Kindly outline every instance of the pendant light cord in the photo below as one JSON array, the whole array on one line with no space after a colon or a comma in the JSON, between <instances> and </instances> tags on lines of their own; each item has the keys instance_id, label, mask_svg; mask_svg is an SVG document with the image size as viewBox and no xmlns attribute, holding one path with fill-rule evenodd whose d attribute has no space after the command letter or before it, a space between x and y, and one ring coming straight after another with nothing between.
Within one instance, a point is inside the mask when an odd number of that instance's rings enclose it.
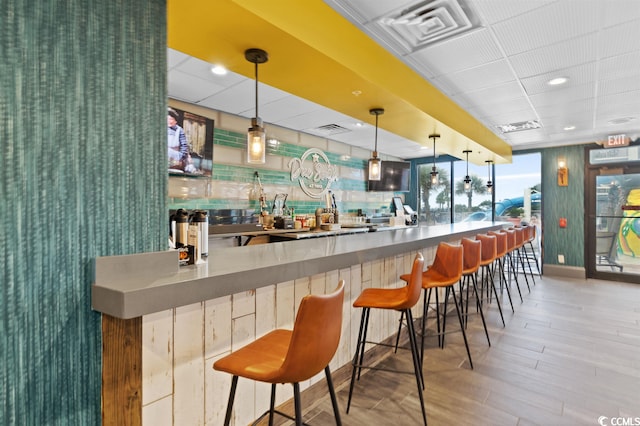
<instances>
[{"instance_id":1,"label":"pendant light cord","mask_svg":"<svg viewBox=\"0 0 640 426\"><path fill-rule=\"evenodd\" d=\"M255 117L257 118L259 117L258 110L258 62L255 62L255 110L256 112Z\"/></svg>"},{"instance_id":2,"label":"pendant light cord","mask_svg":"<svg viewBox=\"0 0 640 426\"><path fill-rule=\"evenodd\" d=\"M378 129L378 120L379 114L376 114L376 119L375 136L375 144L374 151L376 154L377 156L377 147Z\"/></svg>"}]
</instances>

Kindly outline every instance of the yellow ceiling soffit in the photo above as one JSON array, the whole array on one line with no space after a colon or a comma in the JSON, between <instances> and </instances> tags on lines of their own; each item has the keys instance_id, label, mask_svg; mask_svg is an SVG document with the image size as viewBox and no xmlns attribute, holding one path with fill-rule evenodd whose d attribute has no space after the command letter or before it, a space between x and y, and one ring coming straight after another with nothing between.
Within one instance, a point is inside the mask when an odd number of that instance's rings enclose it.
<instances>
[{"instance_id":1,"label":"yellow ceiling soffit","mask_svg":"<svg viewBox=\"0 0 640 426\"><path fill-rule=\"evenodd\" d=\"M270 61L260 66L260 81L277 88L366 122L373 123L376 119L368 113L370 108L383 107L386 113L380 120L380 127L431 148L432 141L427 136L435 132L441 134L436 146L438 153L447 153L461 159L464 149L471 149L470 161L482 165L487 158L502 163L511 162L511 147L404 64L377 44L320 0L276 0L272 1L256 0L188 1L168 0L168 46L211 63L222 63L234 72L254 78L254 65L244 59L244 50L254 47L261 48L269 53Z\"/></svg>"}]
</instances>

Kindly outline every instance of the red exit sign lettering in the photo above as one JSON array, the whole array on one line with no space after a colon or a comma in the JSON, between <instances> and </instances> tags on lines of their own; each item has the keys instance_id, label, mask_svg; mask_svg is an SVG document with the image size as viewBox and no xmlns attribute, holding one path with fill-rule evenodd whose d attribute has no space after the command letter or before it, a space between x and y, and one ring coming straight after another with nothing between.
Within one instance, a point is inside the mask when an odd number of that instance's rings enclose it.
<instances>
[{"instance_id":1,"label":"red exit sign lettering","mask_svg":"<svg viewBox=\"0 0 640 426\"><path fill-rule=\"evenodd\" d=\"M616 135L609 135L605 144L605 148L609 148L627 146L630 144L630 138L628 137L624 134L620 134Z\"/></svg>"}]
</instances>

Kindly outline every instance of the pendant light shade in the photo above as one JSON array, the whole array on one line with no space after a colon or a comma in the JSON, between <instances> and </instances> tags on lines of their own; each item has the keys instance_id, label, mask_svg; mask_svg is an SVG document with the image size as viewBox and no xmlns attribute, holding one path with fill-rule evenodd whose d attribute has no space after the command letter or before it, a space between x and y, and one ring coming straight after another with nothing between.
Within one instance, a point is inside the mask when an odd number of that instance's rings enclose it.
<instances>
[{"instance_id":1,"label":"pendant light shade","mask_svg":"<svg viewBox=\"0 0 640 426\"><path fill-rule=\"evenodd\" d=\"M469 153L473 152L470 150L465 150L462 152L466 154L466 175L464 179L464 191L466 192L470 192L471 190L471 179L469 175L468 168L468 159Z\"/></svg>"},{"instance_id":2,"label":"pendant light shade","mask_svg":"<svg viewBox=\"0 0 640 426\"><path fill-rule=\"evenodd\" d=\"M438 185L439 181L438 180L438 171L437 171L435 159L436 159L436 151L435 146L436 142L436 138L438 138L441 136L438 134L431 134L430 133L429 138L433 139L433 164L431 174L430 172L431 178L431 185L434 186Z\"/></svg>"},{"instance_id":3,"label":"pendant light shade","mask_svg":"<svg viewBox=\"0 0 640 426\"><path fill-rule=\"evenodd\" d=\"M375 133L375 143L374 150L372 156L369 160L368 165L369 166L368 173L368 180L373 181L380 181L381 177L382 167L382 161L378 157L377 147L378 129L378 116L384 114L384 109L380 108L374 108L369 111L369 113L376 116Z\"/></svg>"},{"instance_id":4,"label":"pendant light shade","mask_svg":"<svg viewBox=\"0 0 640 426\"><path fill-rule=\"evenodd\" d=\"M251 126L248 130L247 137L247 162L251 164L265 164L266 138L266 134L260 118L258 112L258 64L264 63L268 61L268 54L264 50L253 48L245 51L245 57L247 61L255 64L255 116L251 121Z\"/></svg>"},{"instance_id":5,"label":"pendant light shade","mask_svg":"<svg viewBox=\"0 0 640 426\"><path fill-rule=\"evenodd\" d=\"M493 184L491 180L491 166L493 162L492 160L486 160L485 162L487 163L488 167L488 178L486 186L487 186L489 194L490 193L491 193L493 189Z\"/></svg>"}]
</instances>

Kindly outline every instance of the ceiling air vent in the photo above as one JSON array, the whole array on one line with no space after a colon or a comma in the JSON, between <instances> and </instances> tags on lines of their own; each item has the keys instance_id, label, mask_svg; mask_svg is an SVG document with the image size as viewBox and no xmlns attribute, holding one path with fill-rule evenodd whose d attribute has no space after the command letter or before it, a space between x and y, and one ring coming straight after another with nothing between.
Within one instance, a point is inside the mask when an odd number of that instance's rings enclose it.
<instances>
[{"instance_id":1,"label":"ceiling air vent","mask_svg":"<svg viewBox=\"0 0 640 426\"><path fill-rule=\"evenodd\" d=\"M395 41L403 46L409 53L414 52L434 43L459 35L476 27L477 21L463 6L459 0L432 0L420 2L399 11L392 12L378 19L378 25L390 35Z\"/></svg>"},{"instance_id":2,"label":"ceiling air vent","mask_svg":"<svg viewBox=\"0 0 640 426\"><path fill-rule=\"evenodd\" d=\"M327 124L310 130L314 133L322 134L326 136L333 135L350 132L351 130L343 127L336 124Z\"/></svg>"},{"instance_id":3,"label":"ceiling air vent","mask_svg":"<svg viewBox=\"0 0 640 426\"><path fill-rule=\"evenodd\" d=\"M530 120L528 121L518 122L500 125L495 126L503 133L509 133L527 130L537 129L542 127L538 121L534 120Z\"/></svg>"}]
</instances>

